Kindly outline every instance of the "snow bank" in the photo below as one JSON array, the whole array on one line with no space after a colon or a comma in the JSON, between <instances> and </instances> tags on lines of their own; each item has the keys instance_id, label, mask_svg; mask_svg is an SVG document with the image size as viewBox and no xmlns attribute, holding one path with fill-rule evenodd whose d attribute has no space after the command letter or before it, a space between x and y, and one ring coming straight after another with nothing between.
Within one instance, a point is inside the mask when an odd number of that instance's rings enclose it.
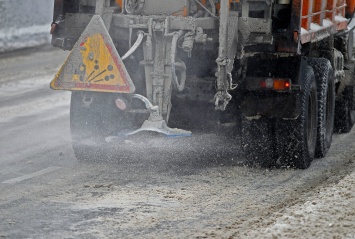
<instances>
[{"instance_id":1,"label":"snow bank","mask_svg":"<svg viewBox=\"0 0 355 239\"><path fill-rule=\"evenodd\" d=\"M53 0L0 0L0 52L5 52L23 48L36 46L49 43L50 39L49 29L50 31L50 24L52 20L53 4Z\"/></svg>"},{"instance_id":2,"label":"snow bank","mask_svg":"<svg viewBox=\"0 0 355 239\"><path fill-rule=\"evenodd\" d=\"M320 189L318 195L309 198L311 199L302 204L297 204L292 207L288 208L283 212L279 216L263 233L264 236L272 238L296 238L300 236L304 238L355 238L355 193L354 189L355 179L355 171L341 180L338 184L330 185L326 188Z\"/></svg>"},{"instance_id":3,"label":"snow bank","mask_svg":"<svg viewBox=\"0 0 355 239\"><path fill-rule=\"evenodd\" d=\"M10 51L13 50L45 44L50 42L49 27L48 23L40 26L38 25L28 27L18 28L11 28L0 30L0 52Z\"/></svg>"}]
</instances>

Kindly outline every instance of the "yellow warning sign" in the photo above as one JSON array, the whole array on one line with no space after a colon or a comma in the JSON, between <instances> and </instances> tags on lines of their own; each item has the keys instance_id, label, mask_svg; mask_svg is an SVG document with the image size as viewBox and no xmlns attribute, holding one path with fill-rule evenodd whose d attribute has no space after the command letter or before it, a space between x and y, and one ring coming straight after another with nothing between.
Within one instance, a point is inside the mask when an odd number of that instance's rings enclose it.
<instances>
[{"instance_id":1,"label":"yellow warning sign","mask_svg":"<svg viewBox=\"0 0 355 239\"><path fill-rule=\"evenodd\" d=\"M68 58L51 83L51 89L70 90L82 90L108 92L129 93L133 93L135 88L121 59L106 29L100 16L94 16L93 18L74 47Z\"/></svg>"}]
</instances>

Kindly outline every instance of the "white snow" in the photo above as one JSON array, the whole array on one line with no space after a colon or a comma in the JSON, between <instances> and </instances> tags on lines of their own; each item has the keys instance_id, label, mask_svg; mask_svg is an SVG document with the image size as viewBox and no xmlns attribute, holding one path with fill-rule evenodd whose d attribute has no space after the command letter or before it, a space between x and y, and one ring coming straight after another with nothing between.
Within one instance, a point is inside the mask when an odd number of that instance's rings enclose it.
<instances>
[{"instance_id":1,"label":"white snow","mask_svg":"<svg viewBox=\"0 0 355 239\"><path fill-rule=\"evenodd\" d=\"M24 48L38 46L44 44L50 43L50 35L49 33L50 27L49 23L44 25L37 25L26 27L21 28L17 28L13 27L0 29L0 52L2 52L14 50Z\"/></svg>"}]
</instances>

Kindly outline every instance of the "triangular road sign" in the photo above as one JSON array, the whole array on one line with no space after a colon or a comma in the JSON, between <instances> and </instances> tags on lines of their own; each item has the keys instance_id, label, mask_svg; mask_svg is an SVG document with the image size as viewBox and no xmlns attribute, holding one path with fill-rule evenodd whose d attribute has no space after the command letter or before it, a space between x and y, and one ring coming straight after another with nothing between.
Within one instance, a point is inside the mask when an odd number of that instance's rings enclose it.
<instances>
[{"instance_id":1,"label":"triangular road sign","mask_svg":"<svg viewBox=\"0 0 355 239\"><path fill-rule=\"evenodd\" d=\"M77 41L67 59L51 83L51 88L57 90L80 90L106 92L127 93L133 93L135 89L134 85L119 55L105 26L103 21L99 15L95 15L91 20L82 34L78 41Z\"/></svg>"}]
</instances>

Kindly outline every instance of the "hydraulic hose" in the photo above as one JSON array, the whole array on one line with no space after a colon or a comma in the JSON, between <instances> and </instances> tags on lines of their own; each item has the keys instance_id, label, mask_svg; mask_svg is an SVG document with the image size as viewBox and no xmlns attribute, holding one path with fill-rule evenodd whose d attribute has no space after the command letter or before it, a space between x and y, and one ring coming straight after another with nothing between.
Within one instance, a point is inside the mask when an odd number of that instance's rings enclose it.
<instances>
[{"instance_id":1,"label":"hydraulic hose","mask_svg":"<svg viewBox=\"0 0 355 239\"><path fill-rule=\"evenodd\" d=\"M133 98L139 99L144 103L146 108L149 109L153 108L154 107L152 103L145 97L141 95L137 94L133 94L132 97Z\"/></svg>"},{"instance_id":2,"label":"hydraulic hose","mask_svg":"<svg viewBox=\"0 0 355 239\"><path fill-rule=\"evenodd\" d=\"M136 50L140 45L144 37L144 32L142 31L138 31L138 37L136 41L133 46L129 49L125 55L120 58L123 60L124 60L136 51Z\"/></svg>"}]
</instances>

